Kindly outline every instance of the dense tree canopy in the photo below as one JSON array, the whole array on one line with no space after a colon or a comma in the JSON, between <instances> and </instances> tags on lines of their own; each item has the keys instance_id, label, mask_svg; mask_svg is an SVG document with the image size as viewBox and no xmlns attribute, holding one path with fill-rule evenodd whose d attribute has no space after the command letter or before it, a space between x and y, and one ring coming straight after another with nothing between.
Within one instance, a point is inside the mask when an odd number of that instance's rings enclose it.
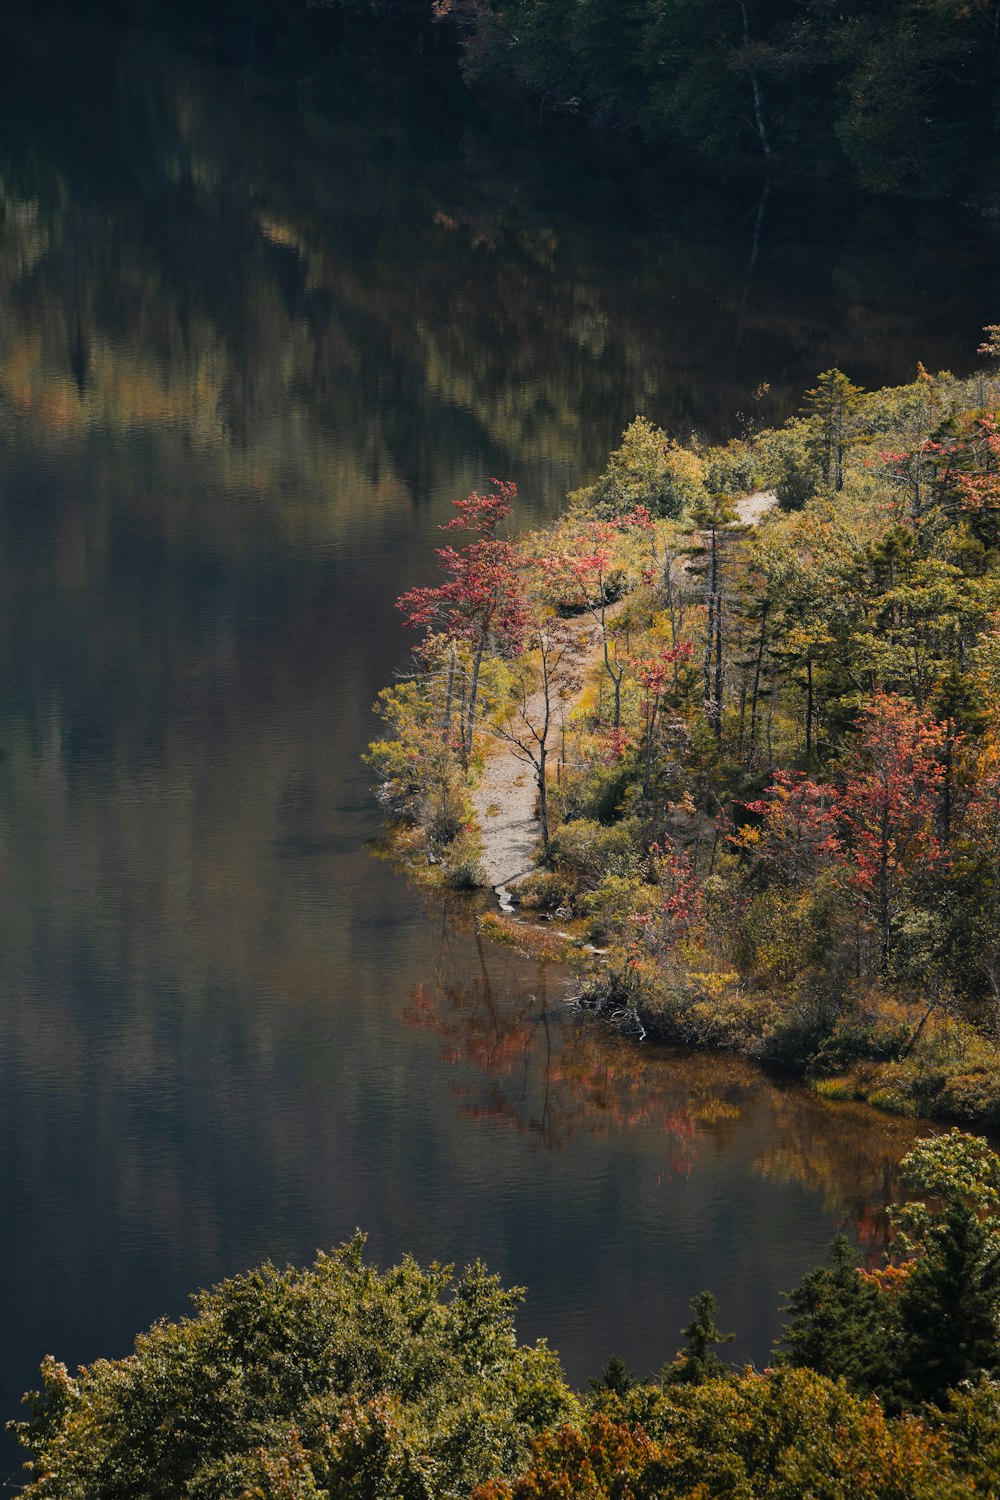
<instances>
[{"instance_id":1,"label":"dense tree canopy","mask_svg":"<svg viewBox=\"0 0 1000 1500\"><path fill-rule=\"evenodd\" d=\"M824 0L631 0L628 4L571 0L446 0L440 9L458 14L470 29L470 64L478 75L507 70L556 108L583 108L604 123L634 127L653 140L684 140L700 153L725 160L756 158L796 170L846 174L870 189L917 185L982 190L980 166L983 141L994 137L1000 72L997 1L852 0L835 6Z\"/></svg>"},{"instance_id":2,"label":"dense tree canopy","mask_svg":"<svg viewBox=\"0 0 1000 1500\"><path fill-rule=\"evenodd\" d=\"M261 1497L354 1496L368 1500L428 1500L467 1494L472 1485L523 1461L530 1437L575 1410L555 1357L543 1346L519 1346L512 1318L520 1297L475 1265L455 1281L448 1267L419 1268L411 1259L382 1274L364 1261L362 1236L304 1270L262 1267L197 1296L195 1317L157 1325L139 1338L129 1359L97 1362L74 1377L52 1359L42 1365L43 1391L30 1400L36 1415L19 1431L32 1456L29 1496L54 1500L176 1500L181 1494L208 1500Z\"/></svg>"},{"instance_id":3,"label":"dense tree canopy","mask_svg":"<svg viewBox=\"0 0 1000 1500\"><path fill-rule=\"evenodd\" d=\"M195 1317L153 1326L127 1359L97 1362L73 1376L49 1358L42 1366L43 1390L26 1398L34 1416L18 1430L31 1455L28 1497L68 1500L173 1500L182 1495L214 1500L658 1500L803 1500L936 1500L995 1493L1000 1430L998 1310L1000 1267L995 1188L1000 1162L980 1141L957 1133L919 1143L902 1165L917 1199L896 1211L902 1224L887 1264L861 1270L844 1241L836 1245L834 1266L813 1271L791 1297L786 1347L774 1369L736 1373L713 1352L723 1345L710 1292L695 1296L684 1348L656 1380L643 1380L614 1357L584 1397L571 1394L550 1350L517 1345L511 1317L518 1298L476 1265L455 1281L449 1269L406 1262L382 1274L364 1262L361 1236L307 1270L261 1268L197 1296Z\"/></svg>"}]
</instances>

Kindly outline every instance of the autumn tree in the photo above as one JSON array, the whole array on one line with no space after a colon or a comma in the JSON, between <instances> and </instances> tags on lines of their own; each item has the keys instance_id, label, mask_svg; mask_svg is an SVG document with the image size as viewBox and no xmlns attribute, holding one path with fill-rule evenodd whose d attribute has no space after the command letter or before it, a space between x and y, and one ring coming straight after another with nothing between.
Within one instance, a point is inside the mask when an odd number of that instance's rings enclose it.
<instances>
[{"instance_id":1,"label":"autumn tree","mask_svg":"<svg viewBox=\"0 0 1000 1500\"><path fill-rule=\"evenodd\" d=\"M457 661L456 646L466 644L470 655L460 717L459 746L463 764L468 764L476 723L481 673L485 655L490 648L502 654L514 654L521 648L526 622L523 591L519 575L517 550L512 542L496 533L511 512L516 493L515 484L493 479L493 490L484 496L474 492L465 499L452 502L459 514L441 529L470 531L479 538L459 550L449 546L435 549L446 580L441 584L410 589L397 602L409 627L440 634L451 646L449 669L454 676ZM450 725L453 695L449 690L447 717Z\"/></svg>"},{"instance_id":2,"label":"autumn tree","mask_svg":"<svg viewBox=\"0 0 1000 1500\"><path fill-rule=\"evenodd\" d=\"M846 877L878 933L878 970L885 974L889 969L895 929L911 877L942 859L943 852L935 828L943 769L939 758L943 735L941 727L923 718L905 699L891 694L878 694L861 713L858 738L846 760L843 787L836 804L844 843L852 863Z\"/></svg>"},{"instance_id":3,"label":"autumn tree","mask_svg":"<svg viewBox=\"0 0 1000 1500\"><path fill-rule=\"evenodd\" d=\"M818 869L839 855L837 792L833 785L817 782L803 773L778 771L765 797L748 805L748 811L761 819L760 824L748 823L733 840L736 846L752 854L754 863L766 882L777 882L795 889L815 878Z\"/></svg>"},{"instance_id":4,"label":"autumn tree","mask_svg":"<svg viewBox=\"0 0 1000 1500\"><path fill-rule=\"evenodd\" d=\"M799 1500L808 1495L831 1500L964 1500L971 1490L959 1464L953 1463L945 1439L919 1418L889 1419L876 1399L854 1395L842 1382L829 1380L807 1369L786 1369L660 1389L640 1386L623 1393L597 1393L582 1422L559 1427L534 1441L529 1464L515 1480L494 1480L473 1493L473 1500L700 1500L739 1496L741 1500Z\"/></svg>"},{"instance_id":5,"label":"autumn tree","mask_svg":"<svg viewBox=\"0 0 1000 1500\"><path fill-rule=\"evenodd\" d=\"M643 768L642 791L644 797L649 796L657 737L661 729L670 691L677 686L678 667L690 660L693 648L691 643L685 642L678 645L663 648L654 656L641 658L630 663L641 690L639 711L643 744Z\"/></svg>"}]
</instances>

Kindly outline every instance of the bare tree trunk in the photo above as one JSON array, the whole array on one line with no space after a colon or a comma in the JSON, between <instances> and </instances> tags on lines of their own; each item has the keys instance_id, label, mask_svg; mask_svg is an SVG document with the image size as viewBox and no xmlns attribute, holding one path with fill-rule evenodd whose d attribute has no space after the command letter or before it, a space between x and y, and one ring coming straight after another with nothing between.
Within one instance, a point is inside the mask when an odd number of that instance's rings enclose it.
<instances>
[{"instance_id":1,"label":"bare tree trunk","mask_svg":"<svg viewBox=\"0 0 1000 1500\"><path fill-rule=\"evenodd\" d=\"M807 690L805 736L805 749L807 765L811 766L812 760L813 685L813 672L811 656L807 655L806 661L807 677Z\"/></svg>"},{"instance_id":2,"label":"bare tree trunk","mask_svg":"<svg viewBox=\"0 0 1000 1500\"><path fill-rule=\"evenodd\" d=\"M716 630L714 688L714 710L715 732L717 740L721 740L722 730L722 711L724 674L723 669L722 602L721 594L716 600L715 622Z\"/></svg>"},{"instance_id":3,"label":"bare tree trunk","mask_svg":"<svg viewBox=\"0 0 1000 1500\"><path fill-rule=\"evenodd\" d=\"M485 652L486 638L485 631L477 643L470 681L465 729L462 739L462 758L463 766L467 766L472 749L479 680L482 662Z\"/></svg>"},{"instance_id":4,"label":"bare tree trunk","mask_svg":"<svg viewBox=\"0 0 1000 1500\"><path fill-rule=\"evenodd\" d=\"M450 649L447 684L445 708L443 713L442 732L446 740L450 736L455 675L455 645L452 641Z\"/></svg>"},{"instance_id":5,"label":"bare tree trunk","mask_svg":"<svg viewBox=\"0 0 1000 1500\"><path fill-rule=\"evenodd\" d=\"M756 733L759 693L763 658L767 637L766 626L769 609L769 601L764 600L762 609L751 699L748 763L752 766L756 751Z\"/></svg>"},{"instance_id":6,"label":"bare tree trunk","mask_svg":"<svg viewBox=\"0 0 1000 1500\"><path fill-rule=\"evenodd\" d=\"M772 160L772 152L764 121L762 93L756 69L752 60L752 48L750 34L748 6L745 0L741 0L741 7L743 27L743 46L744 56L753 92L755 122L765 160L770 164Z\"/></svg>"},{"instance_id":7,"label":"bare tree trunk","mask_svg":"<svg viewBox=\"0 0 1000 1500\"><path fill-rule=\"evenodd\" d=\"M620 727L621 705L621 687L624 671L624 667L618 662L612 663L610 652L606 615L606 605L602 600L598 620L602 638L604 666L613 685L614 697L614 715L613 726L616 730Z\"/></svg>"},{"instance_id":8,"label":"bare tree trunk","mask_svg":"<svg viewBox=\"0 0 1000 1500\"><path fill-rule=\"evenodd\" d=\"M554 718L554 701L557 690L557 672L567 649L566 645L558 645L542 630L538 630L538 644L542 680L540 708L537 713L530 706L531 695L527 682L522 685L520 700L511 708L506 722L492 722L487 725L495 736L510 745L518 758L532 766L538 791L540 831L543 857L548 857L550 842L548 783L549 740Z\"/></svg>"},{"instance_id":9,"label":"bare tree trunk","mask_svg":"<svg viewBox=\"0 0 1000 1500\"><path fill-rule=\"evenodd\" d=\"M547 791L547 762L548 738L552 714L551 694L552 688L548 643L542 639L543 712L541 733L537 735L538 753L535 767L539 796L539 817L543 858L548 858L550 842Z\"/></svg>"},{"instance_id":10,"label":"bare tree trunk","mask_svg":"<svg viewBox=\"0 0 1000 1500\"><path fill-rule=\"evenodd\" d=\"M719 553L717 528L713 525L710 529L711 540L708 597L708 614L703 671L706 716L712 725L717 739L721 739L721 600L719 590ZM715 668L713 674L713 653L715 657Z\"/></svg>"}]
</instances>

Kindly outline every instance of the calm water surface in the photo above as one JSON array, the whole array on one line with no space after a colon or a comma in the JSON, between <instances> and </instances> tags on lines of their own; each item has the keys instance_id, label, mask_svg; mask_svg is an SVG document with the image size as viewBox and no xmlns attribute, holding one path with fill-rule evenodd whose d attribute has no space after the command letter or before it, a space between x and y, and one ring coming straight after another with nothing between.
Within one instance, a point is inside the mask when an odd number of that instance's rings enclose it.
<instances>
[{"instance_id":1,"label":"calm water surface","mask_svg":"<svg viewBox=\"0 0 1000 1500\"><path fill-rule=\"evenodd\" d=\"M645 1372L673 1354L690 1295L713 1287L739 1355L763 1360L779 1325L778 1295L817 1260L838 1224L869 1240L912 1128L826 1105L734 1062L637 1051L575 1024L561 1004L561 977L477 944L464 915L423 897L364 847L378 826L360 753L373 731L370 702L406 656L393 598L431 573L448 501L496 473L520 482L528 520L552 513L566 489L588 479L636 410L679 431L723 435L757 412L752 391L768 381L763 417L783 416L818 370L836 361L866 383L908 377L916 360L968 369L996 263L995 236L953 215L771 198L688 184L618 211L612 180L528 155L479 122L290 105L241 71L215 69L132 35L37 26L14 31L0 45L0 738L0 1168L4 1305L0 1416L9 1417L46 1350L72 1363L125 1352L139 1327L184 1309L186 1292L265 1258L302 1260L364 1227L376 1257L475 1258L530 1288L521 1332L548 1335L580 1382L616 1349Z\"/></svg>"}]
</instances>

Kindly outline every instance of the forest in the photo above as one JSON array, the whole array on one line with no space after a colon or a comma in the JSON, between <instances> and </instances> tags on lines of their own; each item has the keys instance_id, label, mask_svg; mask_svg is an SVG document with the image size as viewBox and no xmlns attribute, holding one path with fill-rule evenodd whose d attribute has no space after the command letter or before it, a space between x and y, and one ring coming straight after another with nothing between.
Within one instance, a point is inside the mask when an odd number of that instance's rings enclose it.
<instances>
[{"instance_id":1,"label":"forest","mask_svg":"<svg viewBox=\"0 0 1000 1500\"><path fill-rule=\"evenodd\" d=\"M203 1500L451 1500L649 1500L670 1495L678 1500L799 1500L806 1494L837 1500L918 1500L995 1494L1000 1462L1000 1354L996 1316L1000 1285L1000 1159L979 1139L956 1132L919 1140L900 1165L907 1198L890 1209L890 1254L860 1267L843 1236L834 1243L830 1264L812 1270L786 1299L787 1325L768 1369L735 1371L722 1357L727 1342L711 1292L695 1295L682 1347L653 1378L639 1376L614 1354L584 1394L572 1391L546 1342L518 1344L514 1321L522 1290L506 1288L479 1263L464 1270L407 1259L383 1273L366 1260L362 1234L305 1269L264 1266L197 1295L193 1317L155 1324L125 1359L98 1361L74 1374L50 1357L42 1365L42 1389L25 1397L30 1415L14 1427L28 1453L28 1500L169 1500L182 1493Z\"/></svg>"},{"instance_id":2,"label":"forest","mask_svg":"<svg viewBox=\"0 0 1000 1500\"><path fill-rule=\"evenodd\" d=\"M517 944L540 930L579 970L581 1004L664 1041L730 1049L805 1072L829 1098L862 1098L889 1111L981 1122L1000 1118L1000 569L1000 434L997 423L1000 334L985 330L982 374L965 380L922 368L907 386L865 393L838 369L822 372L799 413L776 430L755 426L720 447L679 442L639 416L595 483L573 494L561 519L537 532L511 531L517 491L507 480L458 502L447 530L472 539L438 549L442 581L407 591L398 603L417 640L412 666L378 701L388 732L369 749L398 849L420 875L458 888L481 885L484 818L471 799L485 760L500 747L515 755L537 790L541 863L517 888L520 918L484 914L485 930Z\"/></svg>"},{"instance_id":3,"label":"forest","mask_svg":"<svg viewBox=\"0 0 1000 1500\"><path fill-rule=\"evenodd\" d=\"M151 0L105 0L105 13L179 31L234 59L276 60L310 76L332 70L345 34L371 43L370 85L378 88L381 68L411 71L433 56L439 72L453 71L457 58L472 94L491 94L500 110L533 100L539 122L577 115L605 132L628 136L640 152L683 157L728 169L760 166L777 176L836 178L869 191L956 196L987 211L995 204L998 180L995 164L1000 100L1000 0L703 0L369 0L215 0L209 5L183 0L167 12ZM74 0L43 0L50 8L74 10Z\"/></svg>"},{"instance_id":4,"label":"forest","mask_svg":"<svg viewBox=\"0 0 1000 1500\"><path fill-rule=\"evenodd\" d=\"M439 0L437 11L456 15L466 30L467 66L474 79L507 73L556 110L578 110L612 128L633 130L651 143L682 142L705 157L732 164L753 159L794 173L842 176L870 190L956 191L973 197L996 188L982 169L982 146L997 128L1000 7L992 0L846 0L706 0L632 0L625 6L602 0Z\"/></svg>"}]
</instances>

